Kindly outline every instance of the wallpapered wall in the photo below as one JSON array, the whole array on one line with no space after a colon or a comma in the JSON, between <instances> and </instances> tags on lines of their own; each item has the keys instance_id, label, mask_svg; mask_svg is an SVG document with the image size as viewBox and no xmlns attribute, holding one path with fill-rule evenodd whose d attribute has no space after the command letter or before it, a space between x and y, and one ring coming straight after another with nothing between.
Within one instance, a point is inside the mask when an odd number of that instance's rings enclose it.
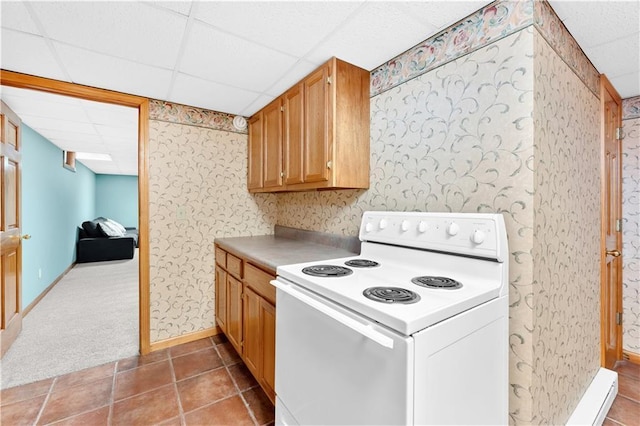
<instances>
[{"instance_id":1,"label":"wallpapered wall","mask_svg":"<svg viewBox=\"0 0 640 426\"><path fill-rule=\"evenodd\" d=\"M623 132L624 138L622 144L623 152L623 280L623 349L640 355L640 117L623 120Z\"/></svg>"},{"instance_id":2,"label":"wallpapered wall","mask_svg":"<svg viewBox=\"0 0 640 426\"><path fill-rule=\"evenodd\" d=\"M276 200L273 194L250 195L246 190L247 135L191 125L151 120L149 143L150 158L149 175L149 199L151 343L192 332L214 327L214 237L272 234L276 215ZM151 118L161 116L154 103Z\"/></svg>"},{"instance_id":3,"label":"wallpapered wall","mask_svg":"<svg viewBox=\"0 0 640 426\"><path fill-rule=\"evenodd\" d=\"M522 31L371 98L371 188L367 191L344 191L289 193L278 195L278 224L346 235L356 235L363 210L482 212L501 212L505 214L510 246L510 347L511 414L514 423L531 421L531 382L533 313L531 303L532 290L533 198L534 187L533 164L533 28Z\"/></svg>"},{"instance_id":4,"label":"wallpapered wall","mask_svg":"<svg viewBox=\"0 0 640 426\"><path fill-rule=\"evenodd\" d=\"M533 236L534 242L532 251L533 263L533 384L532 388L534 424L564 424L571 414L600 365L600 208L600 102L536 30L535 36L534 85L534 166L535 180Z\"/></svg>"}]
</instances>

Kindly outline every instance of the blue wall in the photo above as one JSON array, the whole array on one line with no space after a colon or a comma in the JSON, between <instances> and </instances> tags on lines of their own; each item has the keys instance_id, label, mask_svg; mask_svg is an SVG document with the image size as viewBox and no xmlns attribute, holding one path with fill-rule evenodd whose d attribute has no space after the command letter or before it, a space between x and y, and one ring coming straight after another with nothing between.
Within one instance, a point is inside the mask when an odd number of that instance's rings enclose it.
<instances>
[{"instance_id":1,"label":"blue wall","mask_svg":"<svg viewBox=\"0 0 640 426\"><path fill-rule=\"evenodd\" d=\"M95 203L96 175L82 164L76 162L76 173L62 168L62 151L38 133L22 124L22 233L32 235L31 240L23 240L22 281L22 308L27 306L75 261L76 251L77 227L84 221L95 217Z\"/></svg>"},{"instance_id":2,"label":"blue wall","mask_svg":"<svg viewBox=\"0 0 640 426\"><path fill-rule=\"evenodd\" d=\"M138 227L138 176L114 175L110 175L96 174L96 201L95 208L96 216L100 216L112 219L126 227Z\"/></svg>"}]
</instances>

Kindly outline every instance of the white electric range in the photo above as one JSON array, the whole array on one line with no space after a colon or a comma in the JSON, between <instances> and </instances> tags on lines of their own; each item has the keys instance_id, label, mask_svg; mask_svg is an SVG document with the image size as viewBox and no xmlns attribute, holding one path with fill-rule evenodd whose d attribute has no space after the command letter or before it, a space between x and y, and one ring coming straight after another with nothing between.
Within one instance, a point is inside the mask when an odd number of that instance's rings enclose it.
<instances>
[{"instance_id":1,"label":"white electric range","mask_svg":"<svg viewBox=\"0 0 640 426\"><path fill-rule=\"evenodd\" d=\"M360 229L361 255L352 257L277 267L277 279L271 282L277 288L276 331L276 424L508 424L508 246L503 216L496 214L398 212L364 212Z\"/></svg>"}]
</instances>

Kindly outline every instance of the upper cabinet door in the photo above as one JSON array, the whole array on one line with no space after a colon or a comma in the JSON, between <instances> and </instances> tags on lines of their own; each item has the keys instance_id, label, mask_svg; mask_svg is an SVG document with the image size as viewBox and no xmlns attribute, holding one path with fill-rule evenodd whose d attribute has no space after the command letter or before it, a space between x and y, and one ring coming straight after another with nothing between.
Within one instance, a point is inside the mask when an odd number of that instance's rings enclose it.
<instances>
[{"instance_id":1,"label":"upper cabinet door","mask_svg":"<svg viewBox=\"0 0 640 426\"><path fill-rule=\"evenodd\" d=\"M329 123L330 119L329 88L330 65L325 65L311 74L303 81L304 87L304 110L305 130L304 153L304 182L319 182L328 180L329 164Z\"/></svg>"},{"instance_id":2,"label":"upper cabinet door","mask_svg":"<svg viewBox=\"0 0 640 426\"><path fill-rule=\"evenodd\" d=\"M303 84L299 83L288 91L283 95L284 109L284 132L285 182L288 185L303 183L304 179L303 167L304 161L304 103Z\"/></svg>"},{"instance_id":3,"label":"upper cabinet door","mask_svg":"<svg viewBox=\"0 0 640 426\"><path fill-rule=\"evenodd\" d=\"M262 110L264 125L263 143L264 151L264 188L282 187L283 183L283 179L282 130L282 98L278 98Z\"/></svg>"},{"instance_id":4,"label":"upper cabinet door","mask_svg":"<svg viewBox=\"0 0 640 426\"><path fill-rule=\"evenodd\" d=\"M249 120L249 133L248 156L248 169L247 184L249 190L255 189L259 189L263 187L263 127L262 112L259 112Z\"/></svg>"}]
</instances>

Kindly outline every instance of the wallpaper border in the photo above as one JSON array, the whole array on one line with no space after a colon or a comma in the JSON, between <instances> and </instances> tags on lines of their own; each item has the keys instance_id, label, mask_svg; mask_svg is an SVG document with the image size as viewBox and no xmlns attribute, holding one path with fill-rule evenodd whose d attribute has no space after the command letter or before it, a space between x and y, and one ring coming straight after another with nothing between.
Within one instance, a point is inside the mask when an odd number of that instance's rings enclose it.
<instances>
[{"instance_id":1,"label":"wallpaper border","mask_svg":"<svg viewBox=\"0 0 640 426\"><path fill-rule=\"evenodd\" d=\"M371 71L371 79L370 96L373 97L458 58L481 48L529 26L534 25L559 55L592 92L599 98L599 73L586 56L546 0L525 0L521 1L497 0L430 38L420 43Z\"/></svg>"},{"instance_id":2,"label":"wallpaper border","mask_svg":"<svg viewBox=\"0 0 640 426\"><path fill-rule=\"evenodd\" d=\"M622 101L622 120L626 120L631 119L640 118L640 96L624 99Z\"/></svg>"},{"instance_id":3,"label":"wallpaper border","mask_svg":"<svg viewBox=\"0 0 640 426\"><path fill-rule=\"evenodd\" d=\"M220 130L242 134L248 134L248 128L241 130L236 129L233 124L233 120L236 115L209 110L160 100L150 99L149 106L149 119L154 120L168 122L177 124L190 125L207 128L215 130Z\"/></svg>"}]
</instances>

